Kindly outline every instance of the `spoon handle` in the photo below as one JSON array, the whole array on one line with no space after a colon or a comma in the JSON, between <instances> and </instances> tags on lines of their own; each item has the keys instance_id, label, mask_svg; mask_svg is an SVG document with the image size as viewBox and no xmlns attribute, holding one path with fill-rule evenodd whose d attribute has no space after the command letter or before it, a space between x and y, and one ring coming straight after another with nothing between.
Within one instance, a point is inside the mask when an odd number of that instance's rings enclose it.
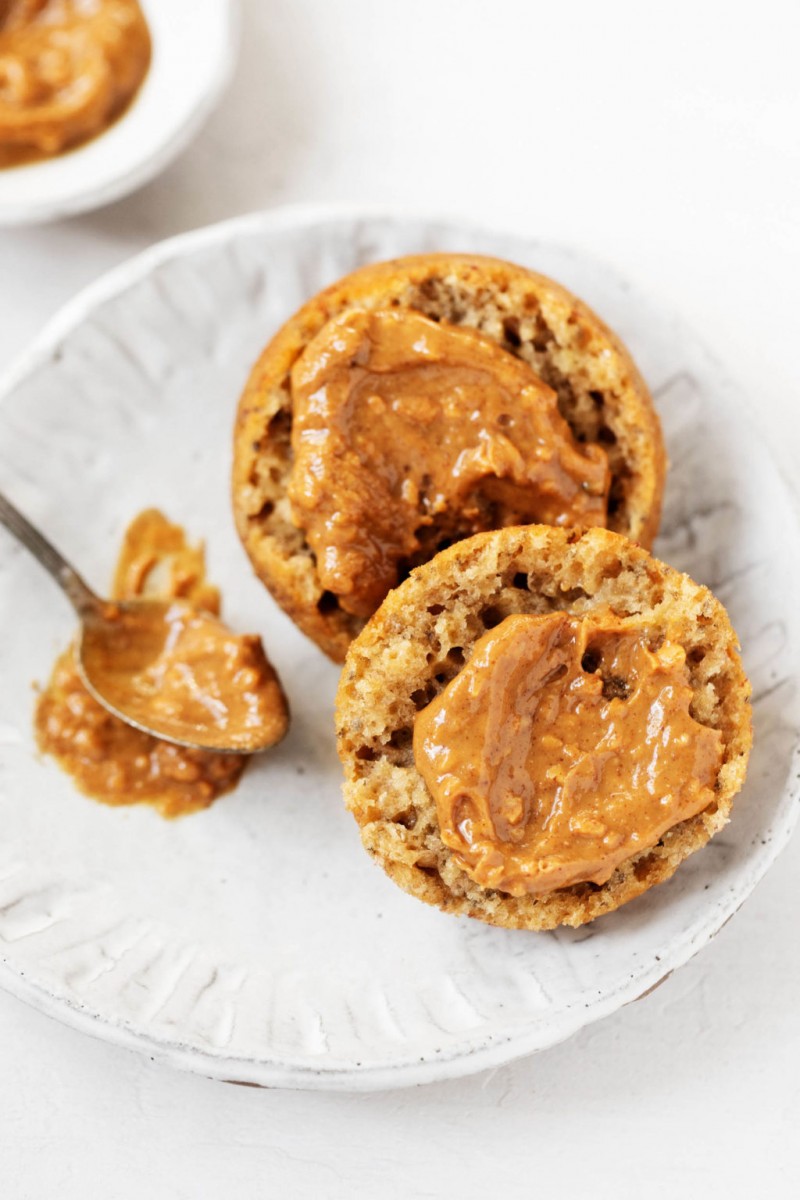
<instances>
[{"instance_id":1,"label":"spoon handle","mask_svg":"<svg viewBox=\"0 0 800 1200\"><path fill-rule=\"evenodd\" d=\"M56 549L11 503L0 491L0 521L33 555L51 575L64 592L81 618L98 612L103 604L77 572Z\"/></svg>"}]
</instances>

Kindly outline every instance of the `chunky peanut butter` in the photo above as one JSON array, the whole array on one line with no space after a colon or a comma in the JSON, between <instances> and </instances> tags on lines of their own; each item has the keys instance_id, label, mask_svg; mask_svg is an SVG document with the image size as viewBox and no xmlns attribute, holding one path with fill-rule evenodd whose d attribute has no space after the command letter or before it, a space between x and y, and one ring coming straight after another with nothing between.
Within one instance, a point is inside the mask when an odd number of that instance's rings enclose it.
<instances>
[{"instance_id":1,"label":"chunky peanut butter","mask_svg":"<svg viewBox=\"0 0 800 1200\"><path fill-rule=\"evenodd\" d=\"M414 733L415 762L436 803L442 838L465 871L480 885L517 896L542 893L581 882L605 883L622 861L654 845L668 829L703 810L712 800L722 758L722 735L692 719L689 709L692 696L683 648L669 640L650 646L647 630L604 610L581 619L562 613L510 616L478 641L468 664L417 717Z\"/></svg>"},{"instance_id":2,"label":"chunky peanut butter","mask_svg":"<svg viewBox=\"0 0 800 1200\"><path fill-rule=\"evenodd\" d=\"M219 619L181 600L164 606L150 604L131 610L118 610L100 638L83 637L83 661L88 677L109 704L138 724L175 739L244 752L254 752L279 740L286 728L285 705L279 683L257 636L233 634Z\"/></svg>"},{"instance_id":3,"label":"chunky peanut butter","mask_svg":"<svg viewBox=\"0 0 800 1200\"><path fill-rule=\"evenodd\" d=\"M126 660L126 626L120 622L119 657L107 665L113 670L116 666L130 686L132 666L140 669L134 697L141 703L143 724L151 717L178 721L187 733L195 724L227 723L232 714L247 737L254 720L270 725L277 741L288 725L286 705L274 674L256 638L237 638L216 619L220 592L206 581L202 548L189 546L182 530L153 509L137 517L126 533L115 576L113 595L116 600L145 599L169 601L166 627L154 631L155 642L136 650L137 663ZM109 805L149 802L167 817L202 809L236 785L248 760L244 757L189 749L157 739L116 718L95 700L82 684L72 647L60 657L36 708L36 731L40 749L53 755L83 792Z\"/></svg>"},{"instance_id":4,"label":"chunky peanut butter","mask_svg":"<svg viewBox=\"0 0 800 1200\"><path fill-rule=\"evenodd\" d=\"M83 793L108 805L116 806L144 802L151 804L165 817L176 817L207 807L219 796L236 786L248 760L242 757L191 750L153 738L113 716L90 695L82 683L71 647L58 660L46 689L39 698L36 715L37 738L40 749L54 757Z\"/></svg>"},{"instance_id":5,"label":"chunky peanut butter","mask_svg":"<svg viewBox=\"0 0 800 1200\"><path fill-rule=\"evenodd\" d=\"M140 513L127 528L120 550L112 584L111 597L118 600L143 598L150 599L179 599L187 601L195 608L219 616L221 605L220 590L206 579L204 546L190 544L183 529L167 520L158 509L147 509Z\"/></svg>"},{"instance_id":6,"label":"chunky peanut butter","mask_svg":"<svg viewBox=\"0 0 800 1200\"><path fill-rule=\"evenodd\" d=\"M404 571L451 541L492 527L526 523L606 525L609 476L607 458L600 446L579 446L558 410L555 393L538 378L530 366L476 330L433 321L412 310L352 311L333 318L307 346L292 370L294 464L288 492L294 521L306 534L322 587L335 595L344 611L368 617Z\"/></svg>"},{"instance_id":7,"label":"chunky peanut butter","mask_svg":"<svg viewBox=\"0 0 800 1200\"><path fill-rule=\"evenodd\" d=\"M0 167L16 165L55 155L100 134L122 113L142 84L150 63L151 45L148 27L137 0L0 0Z\"/></svg>"}]
</instances>

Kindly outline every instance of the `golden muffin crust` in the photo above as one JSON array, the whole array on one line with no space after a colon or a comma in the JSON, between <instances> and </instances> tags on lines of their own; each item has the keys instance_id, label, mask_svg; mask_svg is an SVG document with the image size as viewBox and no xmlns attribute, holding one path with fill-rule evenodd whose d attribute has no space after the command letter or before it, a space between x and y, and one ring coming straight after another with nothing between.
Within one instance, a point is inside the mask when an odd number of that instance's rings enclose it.
<instances>
[{"instance_id":1,"label":"golden muffin crust","mask_svg":"<svg viewBox=\"0 0 800 1200\"><path fill-rule=\"evenodd\" d=\"M268 345L254 367L239 405L234 437L233 506L238 531L256 573L290 617L335 661L343 661L349 643L363 627L364 620L341 609L336 596L322 588L304 532L294 524L287 494L293 461L291 442L293 411L290 371L304 349L329 320L350 309L412 309L432 319L477 330L526 363L558 396L558 408L579 443L601 445L610 464L609 527L649 548L659 526L666 462L660 426L646 385L622 343L587 306L554 281L511 263L475 255L427 254L364 267L315 296L288 321Z\"/></svg>"},{"instance_id":2,"label":"golden muffin crust","mask_svg":"<svg viewBox=\"0 0 800 1200\"><path fill-rule=\"evenodd\" d=\"M414 571L402 585L390 593L349 649L336 698L338 748L345 772L344 799L358 822L364 846L395 882L415 896L444 910L508 928L547 930L562 924L578 926L614 909L670 877L686 857L702 847L729 819L733 798L743 785L751 743L750 686L742 668L735 634L724 608L709 590L662 563L619 534L600 529L570 530L538 525L482 533L454 545ZM604 885L581 883L539 895L514 896L480 887L458 865L456 855L442 843L435 804L415 765L412 743L415 716L455 677L484 633L511 614L564 612L579 616L608 608L619 617L641 617L656 636L662 631L684 649L693 697L689 711L696 722L720 732L723 750L713 801L701 813L672 827L656 844L621 863Z\"/></svg>"}]
</instances>

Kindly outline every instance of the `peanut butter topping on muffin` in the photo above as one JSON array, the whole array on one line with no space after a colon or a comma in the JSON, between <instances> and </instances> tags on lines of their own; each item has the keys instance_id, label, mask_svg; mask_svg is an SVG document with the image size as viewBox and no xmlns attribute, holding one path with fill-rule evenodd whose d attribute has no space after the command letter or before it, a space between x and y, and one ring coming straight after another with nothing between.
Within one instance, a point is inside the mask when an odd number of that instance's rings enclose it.
<instances>
[{"instance_id":1,"label":"peanut butter topping on muffin","mask_svg":"<svg viewBox=\"0 0 800 1200\"><path fill-rule=\"evenodd\" d=\"M725 825L744 781L752 739L750 690L729 616L711 593L617 533L596 527L583 530L538 525L490 531L459 542L419 567L385 599L348 651L337 694L338 749L345 771L344 795L367 851L398 885L430 905L506 928L539 929L580 925L618 908L668 878Z\"/></svg>"},{"instance_id":2,"label":"peanut butter topping on muffin","mask_svg":"<svg viewBox=\"0 0 800 1200\"><path fill-rule=\"evenodd\" d=\"M293 515L315 556L321 586L335 595L344 611L366 618L406 570L445 544L481 530L525 523L606 525L609 478L608 455L597 445L580 447L558 409L556 393L526 364L480 332L432 320L415 311L353 309L329 321L305 349L291 372L294 464L288 491Z\"/></svg>"},{"instance_id":3,"label":"peanut butter topping on muffin","mask_svg":"<svg viewBox=\"0 0 800 1200\"><path fill-rule=\"evenodd\" d=\"M582 882L604 885L619 864L654 845L667 830L702 811L713 801L723 750L721 733L695 721L689 712L693 695L683 648L660 635L655 641L639 621L621 620L608 610L581 619L560 611L546 616L513 615L478 640L469 663L415 719L414 760L436 803L442 838L466 873L480 885L513 895L540 894Z\"/></svg>"},{"instance_id":4,"label":"peanut butter topping on muffin","mask_svg":"<svg viewBox=\"0 0 800 1200\"><path fill-rule=\"evenodd\" d=\"M232 495L237 528L256 573L283 609L332 659L339 662L386 590L452 542L496 525L563 518L619 532L648 547L658 529L666 463L660 426L645 384L624 345L585 304L557 283L523 267L475 254L420 254L364 266L309 299L275 335L254 366L239 405L235 429ZM378 372L368 365L375 355L367 313L386 334L389 319L424 333L422 354L412 333L389 370ZM455 384L452 402L460 415L451 430L441 408L445 377ZM467 421L481 392L492 392L495 415ZM433 477L445 450L443 430L457 453L440 480ZM549 458L537 457L536 423L548 425ZM349 341L357 348L350 360L333 343ZM431 393L407 394L423 378ZM374 468L378 481L365 487L361 476ZM426 416L423 422L409 411L420 402ZM350 327L356 312L363 325L360 335ZM501 395L514 384L514 407ZM557 487L545 491L548 469ZM328 496L316 470L332 485ZM516 392L525 391L529 400L520 405ZM553 420L552 393L561 426ZM467 457L452 470L462 450ZM451 497L451 512L440 506Z\"/></svg>"}]
</instances>

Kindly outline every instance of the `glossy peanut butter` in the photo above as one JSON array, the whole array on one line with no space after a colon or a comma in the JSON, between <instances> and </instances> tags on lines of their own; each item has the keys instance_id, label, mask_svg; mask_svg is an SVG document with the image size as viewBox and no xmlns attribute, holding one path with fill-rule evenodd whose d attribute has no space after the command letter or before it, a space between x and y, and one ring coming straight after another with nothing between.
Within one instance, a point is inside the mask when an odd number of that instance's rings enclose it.
<instances>
[{"instance_id":1,"label":"glossy peanut butter","mask_svg":"<svg viewBox=\"0 0 800 1200\"><path fill-rule=\"evenodd\" d=\"M208 807L216 798L236 786L248 760L244 758L188 749L148 736L113 716L88 693L79 676L72 647L58 659L47 687L38 700L35 729L40 750L53 756L82 792L103 803L116 806L144 802L151 804L165 817L175 817Z\"/></svg>"},{"instance_id":2,"label":"glossy peanut butter","mask_svg":"<svg viewBox=\"0 0 800 1200\"><path fill-rule=\"evenodd\" d=\"M156 714L176 715L181 720L220 718L220 704L241 714L246 734L249 717L272 722L276 741L288 725L286 707L277 681L253 638L237 638L216 620L220 592L206 581L202 548L189 546L182 530L153 509L137 517L126 533L115 575L113 598L120 600L143 598L170 601L166 638L163 629L138 665L143 673L141 702L154 704ZM111 715L83 686L71 648L60 657L36 708L36 733L41 750L54 756L83 792L109 805L149 802L167 817L202 809L236 785L248 760L243 757L188 749L154 738ZM120 645L121 669L127 668L124 645ZM237 692L233 698L225 692L225 681ZM254 689L259 691L259 701L247 698ZM266 696L269 708L261 708Z\"/></svg>"},{"instance_id":3,"label":"glossy peanut butter","mask_svg":"<svg viewBox=\"0 0 800 1200\"><path fill-rule=\"evenodd\" d=\"M292 370L294 464L288 492L293 516L314 553L321 586L335 595L344 611L368 617L405 570L431 555L442 545L481 530L522 523L606 525L609 476L607 458L600 446L579 446L558 410L555 393L538 378L530 366L475 330L429 319L413 310L352 311L333 318L307 346Z\"/></svg>"},{"instance_id":4,"label":"glossy peanut butter","mask_svg":"<svg viewBox=\"0 0 800 1200\"><path fill-rule=\"evenodd\" d=\"M178 599L165 606L150 603L134 610L121 610L113 615L110 634L94 640L84 637L83 660L87 675L105 699L115 708L136 723L175 739L250 753L278 741L286 729L286 710L281 689L257 635L236 635L217 618Z\"/></svg>"},{"instance_id":5,"label":"glossy peanut butter","mask_svg":"<svg viewBox=\"0 0 800 1200\"><path fill-rule=\"evenodd\" d=\"M220 590L206 579L204 546L190 544L182 527L171 522L157 509L147 509L140 513L129 525L124 535L113 578L111 594L113 599L180 599L188 601L193 607L218 616L221 608Z\"/></svg>"},{"instance_id":6,"label":"glossy peanut butter","mask_svg":"<svg viewBox=\"0 0 800 1200\"><path fill-rule=\"evenodd\" d=\"M467 665L417 717L414 733L414 761L436 803L443 842L456 853L460 865L479 885L515 895L539 894L581 882L605 883L622 861L654 845L668 829L703 810L711 802L722 759L722 735L696 722L688 712L692 696L683 648L669 640L650 646L647 630L604 610L581 619L564 613L510 616L479 640Z\"/></svg>"},{"instance_id":7,"label":"glossy peanut butter","mask_svg":"<svg viewBox=\"0 0 800 1200\"><path fill-rule=\"evenodd\" d=\"M151 48L149 30L137 0L0 0L0 167L16 165L55 155L100 134L122 113L140 87L150 66Z\"/></svg>"}]
</instances>

